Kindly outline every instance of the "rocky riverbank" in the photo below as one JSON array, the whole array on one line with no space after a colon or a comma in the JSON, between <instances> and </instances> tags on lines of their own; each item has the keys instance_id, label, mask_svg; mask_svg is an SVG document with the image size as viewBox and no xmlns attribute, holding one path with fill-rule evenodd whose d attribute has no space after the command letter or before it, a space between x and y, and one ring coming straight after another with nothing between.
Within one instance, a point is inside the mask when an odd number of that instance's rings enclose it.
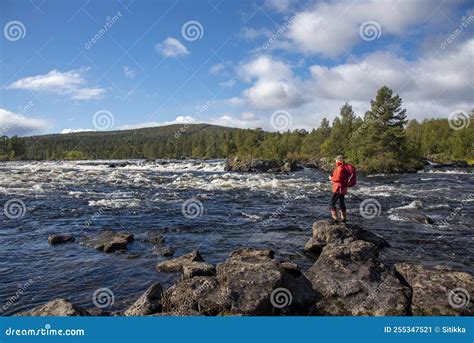
<instances>
[{"instance_id":1,"label":"rocky riverbank","mask_svg":"<svg viewBox=\"0 0 474 343\"><path fill-rule=\"evenodd\" d=\"M156 271L162 273L182 273L181 278L173 285L166 289L159 283L154 284L124 312L109 312L97 309L85 309L77 307L66 299L57 299L16 315L23 316L80 316L113 315L138 316L151 315L162 316L175 315L186 316L203 315L207 316L230 315L258 316L263 315L311 315L318 316L347 315L358 316L363 315L376 316L395 315L399 316L420 315L430 316L439 315L474 315L474 306L469 298L474 292L474 277L470 274L452 270L442 267L430 268L417 264L399 263L392 267L387 266L379 256L380 249L390 249L389 245L383 238L356 225L332 225L325 221L318 221L313 224L312 236L304 248L304 252L315 262L308 270L303 271L294 262L277 260L273 251L244 248L233 251L227 260L214 266L205 262L200 252L196 251L156 264ZM109 232L104 232L89 245L103 252L109 252L124 249L133 237L121 232L114 236ZM106 246L102 243L106 238L111 244ZM56 238L67 243L73 240Z\"/></svg>"},{"instance_id":2,"label":"rocky riverbank","mask_svg":"<svg viewBox=\"0 0 474 343\"><path fill-rule=\"evenodd\" d=\"M251 159L244 160L237 158L226 160L225 171L238 172L273 173L286 173L296 171L305 168L313 169L328 172L332 172L334 168L334 163L332 159L327 158L311 159L289 160L273 160ZM417 164L393 170L390 172L401 173L411 173L420 170L427 172L453 171L462 172L472 172L473 168L465 161L458 161L442 163L437 163L429 161L420 161ZM358 172L368 173L363 166L358 166ZM385 174L388 170L371 170L370 173L380 172Z\"/></svg>"}]
</instances>

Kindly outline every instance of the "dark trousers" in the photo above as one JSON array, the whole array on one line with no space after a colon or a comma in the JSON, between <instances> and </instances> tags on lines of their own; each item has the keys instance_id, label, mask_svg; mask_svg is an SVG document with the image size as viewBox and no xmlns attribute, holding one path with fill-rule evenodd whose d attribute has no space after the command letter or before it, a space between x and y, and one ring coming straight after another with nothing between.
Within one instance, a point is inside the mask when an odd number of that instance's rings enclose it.
<instances>
[{"instance_id":1,"label":"dark trousers","mask_svg":"<svg viewBox=\"0 0 474 343\"><path fill-rule=\"evenodd\" d=\"M346 197L338 192L334 192L336 193L333 193L331 200L329 204L331 211L336 211L336 204L339 199L340 209L343 213L344 212L346 211L345 198Z\"/></svg>"}]
</instances>

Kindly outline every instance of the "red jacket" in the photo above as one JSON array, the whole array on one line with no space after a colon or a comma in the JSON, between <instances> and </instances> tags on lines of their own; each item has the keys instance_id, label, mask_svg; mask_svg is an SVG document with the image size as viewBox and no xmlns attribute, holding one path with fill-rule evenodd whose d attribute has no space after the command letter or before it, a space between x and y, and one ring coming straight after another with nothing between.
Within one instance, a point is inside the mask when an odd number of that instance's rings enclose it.
<instances>
[{"instance_id":1,"label":"red jacket","mask_svg":"<svg viewBox=\"0 0 474 343\"><path fill-rule=\"evenodd\" d=\"M333 193L338 192L343 195L347 195L347 180L348 176L343 164L338 162L336 168L330 178L333 184Z\"/></svg>"}]
</instances>

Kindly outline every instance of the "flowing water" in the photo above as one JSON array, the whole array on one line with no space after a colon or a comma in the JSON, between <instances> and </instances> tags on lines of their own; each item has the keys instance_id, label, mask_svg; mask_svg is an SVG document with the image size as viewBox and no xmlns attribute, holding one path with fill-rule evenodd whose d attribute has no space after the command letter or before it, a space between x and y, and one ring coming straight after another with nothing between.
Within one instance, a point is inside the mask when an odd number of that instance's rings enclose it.
<instances>
[{"instance_id":1,"label":"flowing water","mask_svg":"<svg viewBox=\"0 0 474 343\"><path fill-rule=\"evenodd\" d=\"M50 162L0 162L0 205L4 212L0 219L0 314L9 315L57 298L67 298L77 305L93 308L92 295L98 288L106 287L114 292L113 310L124 310L152 283L158 281L168 286L179 276L155 272L154 265L165 258L155 255L152 244L144 241L149 231L159 231L166 240L164 245L176 249L175 257L198 248L207 262L218 263L224 261L230 252L240 247L270 248L275 250L277 259L295 261L304 271L314 261L302 253L304 245L311 235L311 225L316 220L328 217L327 205L330 195L328 174L311 170L303 170L286 175L226 173L223 161L159 161L153 164L135 160L125 167L109 168L110 161ZM387 264L403 261L412 261L430 265L441 265L473 273L473 226L474 174L444 172L359 177L358 185L350 190L347 202L350 221L358 223L384 237L392 246L383 251L382 257ZM89 236L93 237L103 229L132 232L136 240L129 245L128 253L105 254L77 243ZM52 234L73 234L77 242L53 246L48 245L47 237ZM425 225L410 220L402 214L415 212L427 215L436 222L432 225Z\"/></svg>"}]
</instances>

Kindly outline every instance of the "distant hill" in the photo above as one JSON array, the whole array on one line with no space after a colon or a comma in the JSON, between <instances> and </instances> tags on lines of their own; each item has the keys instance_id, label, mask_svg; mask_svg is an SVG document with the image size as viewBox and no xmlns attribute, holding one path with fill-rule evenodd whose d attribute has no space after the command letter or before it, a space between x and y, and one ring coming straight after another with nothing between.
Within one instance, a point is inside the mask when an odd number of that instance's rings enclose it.
<instances>
[{"instance_id":1,"label":"distant hill","mask_svg":"<svg viewBox=\"0 0 474 343\"><path fill-rule=\"evenodd\" d=\"M176 158L197 157L220 158L225 157L227 153L224 142L233 138L238 131L255 131L205 124L175 124L166 126L114 131L95 131L64 134L55 134L32 136L23 138L26 146L25 159L98 159L165 158Z\"/></svg>"}]
</instances>

